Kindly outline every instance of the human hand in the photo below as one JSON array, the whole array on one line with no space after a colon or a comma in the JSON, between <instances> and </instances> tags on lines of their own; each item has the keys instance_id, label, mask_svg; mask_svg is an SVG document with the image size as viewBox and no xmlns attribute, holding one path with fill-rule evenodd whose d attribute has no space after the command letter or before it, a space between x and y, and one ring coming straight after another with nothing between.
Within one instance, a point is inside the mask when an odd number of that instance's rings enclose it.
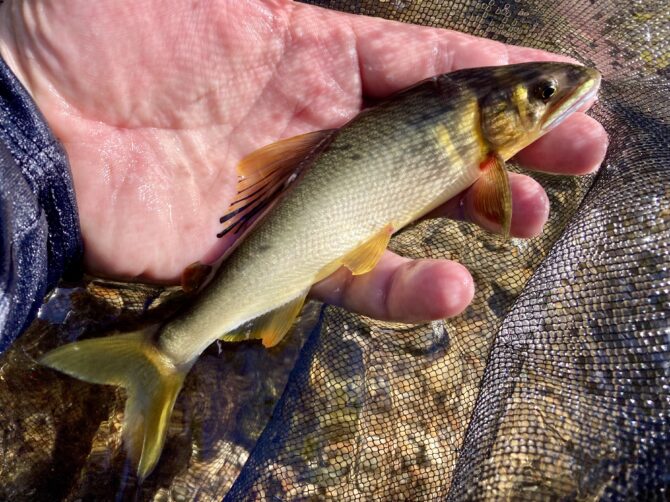
<instances>
[{"instance_id":1,"label":"human hand","mask_svg":"<svg viewBox=\"0 0 670 502\"><path fill-rule=\"evenodd\" d=\"M360 111L364 97L381 98L428 76L462 68L562 58L540 51L508 46L458 33L344 14L286 1L222 0L193 4L179 0L90 1L86 0L25 1L7 0L0 6L0 53L30 92L69 155L85 246L86 269L101 275L164 282L176 282L184 268L195 261L212 262L232 244L231 238L217 239L222 215L235 195L236 164L245 155L270 142L310 131L340 127ZM315 296L374 317L412 322L456 315L471 301L474 287L466 268L447 260L410 260L387 252L373 272L353 278L342 270L312 288ZM603 160L608 140L602 126L582 113L575 114L554 130L519 154L517 160L534 169L566 174L582 174L594 171ZM548 216L549 204L545 192L532 178L511 174L513 208L512 235L526 238L539 233ZM469 209L467 191L437 211L446 216L457 216L457 206L465 207L464 218L485 225L486 219Z\"/></svg>"}]
</instances>

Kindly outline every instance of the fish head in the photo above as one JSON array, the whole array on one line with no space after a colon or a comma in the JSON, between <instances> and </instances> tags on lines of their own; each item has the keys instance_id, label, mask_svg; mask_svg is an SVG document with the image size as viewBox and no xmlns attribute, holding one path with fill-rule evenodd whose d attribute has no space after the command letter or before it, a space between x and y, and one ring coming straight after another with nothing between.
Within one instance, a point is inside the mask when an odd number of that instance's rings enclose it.
<instances>
[{"instance_id":1,"label":"fish head","mask_svg":"<svg viewBox=\"0 0 670 502\"><path fill-rule=\"evenodd\" d=\"M599 88L601 77L597 70L576 64L544 62L540 63L528 63L489 68L490 74L487 85L479 86L477 93L480 107L481 129L485 142L504 159L508 159L525 147L559 124L570 115L595 97Z\"/></svg>"}]
</instances>

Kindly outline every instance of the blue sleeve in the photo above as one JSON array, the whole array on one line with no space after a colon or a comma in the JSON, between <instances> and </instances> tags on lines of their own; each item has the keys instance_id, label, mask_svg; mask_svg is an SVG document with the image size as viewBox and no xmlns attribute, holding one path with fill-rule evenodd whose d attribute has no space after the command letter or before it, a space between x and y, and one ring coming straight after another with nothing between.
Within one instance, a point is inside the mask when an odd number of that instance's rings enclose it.
<instances>
[{"instance_id":1,"label":"blue sleeve","mask_svg":"<svg viewBox=\"0 0 670 502\"><path fill-rule=\"evenodd\" d=\"M0 354L24 330L35 317L42 300L64 274L76 275L80 269L82 246L73 185L67 157L62 147L53 135L27 92L1 58L0 61Z\"/></svg>"}]
</instances>

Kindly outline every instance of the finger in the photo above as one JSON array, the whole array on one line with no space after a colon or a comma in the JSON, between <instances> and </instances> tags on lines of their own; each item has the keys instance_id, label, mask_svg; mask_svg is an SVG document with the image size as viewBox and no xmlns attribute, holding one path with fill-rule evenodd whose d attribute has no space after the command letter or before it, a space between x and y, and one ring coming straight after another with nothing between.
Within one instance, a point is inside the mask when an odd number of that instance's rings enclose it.
<instances>
[{"instance_id":1,"label":"finger","mask_svg":"<svg viewBox=\"0 0 670 502\"><path fill-rule=\"evenodd\" d=\"M540 234L548 218L550 206L548 197L540 184L528 176L515 173L509 173L510 188L512 193L512 217L510 233L513 237L529 238ZM488 230L495 232L500 232L501 228L499 223L490 220L476 209L474 196L475 192L471 188L466 190L442 206L431 212L427 217L437 217L444 216L455 219L473 222Z\"/></svg>"},{"instance_id":2,"label":"finger","mask_svg":"<svg viewBox=\"0 0 670 502\"><path fill-rule=\"evenodd\" d=\"M462 312L472 300L474 293L474 283L468 271L460 264L445 260L411 260L386 251L379 263L370 273L353 277L348 270L343 268L314 286L311 294L324 302L340 306L376 319L411 323L428 321L453 316Z\"/></svg>"},{"instance_id":3,"label":"finger","mask_svg":"<svg viewBox=\"0 0 670 502\"><path fill-rule=\"evenodd\" d=\"M520 152L516 158L521 164L535 170L553 173L574 175L587 174L596 171L604 160L608 145L608 136L602 125L594 119L582 113L575 113L554 129Z\"/></svg>"},{"instance_id":4,"label":"finger","mask_svg":"<svg viewBox=\"0 0 670 502\"><path fill-rule=\"evenodd\" d=\"M364 94L374 98L382 97L404 88L422 79L438 74L465 68L516 63L531 61L558 61L575 62L570 58L536 49L511 46L498 42L448 30L426 27L362 16L354 16L337 13L338 16L347 16L356 35L359 63Z\"/></svg>"}]
</instances>

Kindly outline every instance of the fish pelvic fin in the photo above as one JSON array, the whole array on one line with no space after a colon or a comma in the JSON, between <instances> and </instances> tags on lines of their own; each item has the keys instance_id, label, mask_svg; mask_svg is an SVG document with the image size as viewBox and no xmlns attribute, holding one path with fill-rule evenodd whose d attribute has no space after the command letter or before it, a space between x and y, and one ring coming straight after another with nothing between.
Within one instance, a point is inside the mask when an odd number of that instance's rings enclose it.
<instances>
[{"instance_id":1,"label":"fish pelvic fin","mask_svg":"<svg viewBox=\"0 0 670 502\"><path fill-rule=\"evenodd\" d=\"M342 266L348 269L352 275L362 275L371 271L379 262L388 246L392 235L397 228L393 223L389 223L371 237L343 256L323 267L315 277L314 283L318 283L337 271Z\"/></svg>"},{"instance_id":2,"label":"fish pelvic fin","mask_svg":"<svg viewBox=\"0 0 670 502\"><path fill-rule=\"evenodd\" d=\"M501 230L505 238L509 238L512 218L512 198L509 180L504 160L496 153L492 151L480 165L482 172L481 176L475 183L472 188L474 195L474 206L476 210L490 221L497 223L501 226Z\"/></svg>"},{"instance_id":3,"label":"fish pelvic fin","mask_svg":"<svg viewBox=\"0 0 670 502\"><path fill-rule=\"evenodd\" d=\"M385 227L363 244L343 257L342 264L350 270L353 275L362 275L372 270L377 264L381 258L389 243L394 230L394 225L389 223Z\"/></svg>"},{"instance_id":4,"label":"fish pelvic fin","mask_svg":"<svg viewBox=\"0 0 670 502\"><path fill-rule=\"evenodd\" d=\"M128 392L124 415L123 430L124 443L130 459L137 468L138 479L141 483L154 469L162 452L168 426L176 398L182 386L187 370L179 370L158 349L145 331L141 331L72 343L55 349L41 358L40 363L79 379L92 383L121 386Z\"/></svg>"},{"instance_id":5,"label":"fish pelvic fin","mask_svg":"<svg viewBox=\"0 0 670 502\"><path fill-rule=\"evenodd\" d=\"M267 348L274 347L286 336L301 311L306 299L307 290L299 296L285 304L258 317L246 324L240 329L223 335L219 339L229 342L242 341L256 339L261 339L263 344Z\"/></svg>"}]
</instances>

